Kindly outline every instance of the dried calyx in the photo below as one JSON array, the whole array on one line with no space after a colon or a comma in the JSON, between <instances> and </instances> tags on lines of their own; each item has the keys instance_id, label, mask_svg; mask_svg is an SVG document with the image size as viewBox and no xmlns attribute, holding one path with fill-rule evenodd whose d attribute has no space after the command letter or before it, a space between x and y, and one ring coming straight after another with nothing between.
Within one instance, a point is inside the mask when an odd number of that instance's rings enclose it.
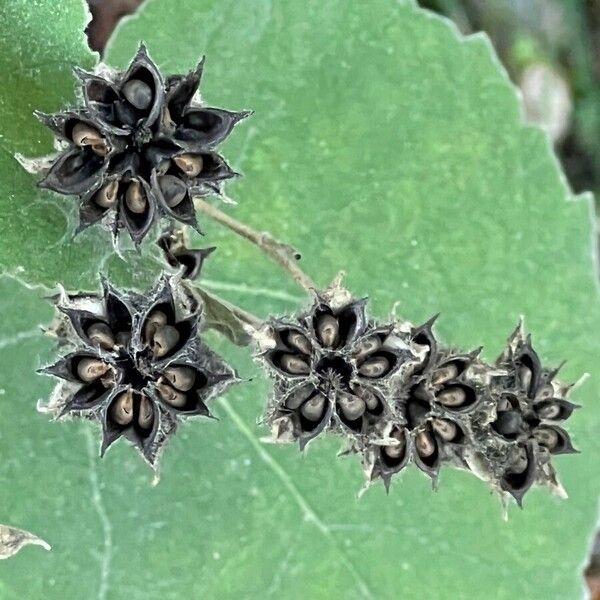
<instances>
[{"instance_id":1,"label":"dried calyx","mask_svg":"<svg viewBox=\"0 0 600 600\"><path fill-rule=\"evenodd\" d=\"M177 280L163 276L148 295L119 291L104 280L102 294L60 294L57 300L59 315L51 331L62 344L71 346L71 350L54 364L40 371L61 378L46 409L60 419L68 415L95 420L101 422L103 435L101 455L120 437L125 436L137 446L150 466L157 466L161 451L168 438L175 432L180 419L195 416L209 416L208 402L236 380L235 372L216 354L205 345L198 336L202 308L194 294Z\"/></svg>"},{"instance_id":2,"label":"dried calyx","mask_svg":"<svg viewBox=\"0 0 600 600\"><path fill-rule=\"evenodd\" d=\"M297 316L270 320L253 333L258 357L272 379L275 387L264 418L275 442L298 442L302 450L310 440L329 432L346 438L347 448L342 454L359 454L368 484L380 478L388 488L393 477L412 463L436 483L442 466L466 470L487 481L496 492L511 494L519 504L532 483L548 484L556 493L561 491L549 459L553 454L573 452L567 433L556 424L569 416L575 406L564 399L570 387L555 382L556 373L542 368L529 340L525 340L521 326L510 340L507 351L491 366L479 358L480 349L469 353L441 347L432 330L433 319L418 328L405 321L379 323L367 317L365 300L354 299L337 281L324 292L316 294L309 310Z\"/></svg>"},{"instance_id":3,"label":"dried calyx","mask_svg":"<svg viewBox=\"0 0 600 600\"><path fill-rule=\"evenodd\" d=\"M181 271L181 277L185 279L196 279L199 277L204 261L215 249L215 247L197 249L189 248L186 241L183 229L168 228L159 238L157 242L163 253L164 258L171 267Z\"/></svg>"},{"instance_id":4,"label":"dried calyx","mask_svg":"<svg viewBox=\"0 0 600 600\"><path fill-rule=\"evenodd\" d=\"M214 194L221 195L224 181L237 175L214 148L230 134L235 124L250 114L246 111L232 112L203 105L196 97L203 69L203 61L188 75L162 75L142 45L126 72L119 72L103 67L95 74L76 69L76 74L82 84L83 106L55 114L36 114L54 132L60 151L48 162L24 160L27 167L43 174L39 185L62 194L78 196L80 205L80 231L101 220L117 236L120 229L126 229L136 244L141 242L156 221L163 218L198 227L192 198Z\"/></svg>"}]
</instances>

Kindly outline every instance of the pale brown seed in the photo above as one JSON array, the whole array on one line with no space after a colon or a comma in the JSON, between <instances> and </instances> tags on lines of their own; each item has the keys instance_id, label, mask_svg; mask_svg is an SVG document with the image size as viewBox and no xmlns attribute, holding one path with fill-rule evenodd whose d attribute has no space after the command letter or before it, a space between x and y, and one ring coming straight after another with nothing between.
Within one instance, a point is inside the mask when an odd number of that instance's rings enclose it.
<instances>
[{"instance_id":1,"label":"pale brown seed","mask_svg":"<svg viewBox=\"0 0 600 600\"><path fill-rule=\"evenodd\" d=\"M85 382L90 382L98 379L108 372L109 368L109 365L95 358L84 358L77 364L77 373L80 379Z\"/></svg>"},{"instance_id":2,"label":"pale brown seed","mask_svg":"<svg viewBox=\"0 0 600 600\"><path fill-rule=\"evenodd\" d=\"M306 355L310 355L312 350L311 345L309 341L305 336L300 333L295 331L291 331L288 336L287 340L289 345Z\"/></svg>"},{"instance_id":3,"label":"pale brown seed","mask_svg":"<svg viewBox=\"0 0 600 600\"><path fill-rule=\"evenodd\" d=\"M155 311L149 315L144 326L144 333L146 342L150 343L155 333L158 328L167 324L167 318L166 314L161 311Z\"/></svg>"},{"instance_id":4,"label":"pale brown seed","mask_svg":"<svg viewBox=\"0 0 600 600\"><path fill-rule=\"evenodd\" d=\"M463 405L466 400L466 393L462 388L458 387L453 387L441 391L436 397L439 402L443 405L449 407L459 407Z\"/></svg>"},{"instance_id":5,"label":"pale brown seed","mask_svg":"<svg viewBox=\"0 0 600 600\"><path fill-rule=\"evenodd\" d=\"M392 437L398 440L398 444L394 445L384 446L383 451L391 458L400 458L404 454L406 445L406 441L404 436L399 431L393 432Z\"/></svg>"},{"instance_id":6,"label":"pale brown seed","mask_svg":"<svg viewBox=\"0 0 600 600\"><path fill-rule=\"evenodd\" d=\"M431 382L433 386L441 385L448 382L457 377L458 373L458 369L456 365L452 363L450 363L434 371L431 378Z\"/></svg>"},{"instance_id":7,"label":"pale brown seed","mask_svg":"<svg viewBox=\"0 0 600 600\"><path fill-rule=\"evenodd\" d=\"M110 416L113 421L122 426L130 424L133 418L133 393L131 389L118 396L111 406L110 411Z\"/></svg>"},{"instance_id":8,"label":"pale brown seed","mask_svg":"<svg viewBox=\"0 0 600 600\"><path fill-rule=\"evenodd\" d=\"M164 326L157 328L152 338L152 350L155 358L161 358L168 354L176 345L180 339L180 335L175 327L168 325L164 325Z\"/></svg>"},{"instance_id":9,"label":"pale brown seed","mask_svg":"<svg viewBox=\"0 0 600 600\"><path fill-rule=\"evenodd\" d=\"M554 449L557 445L559 441L559 437L558 433L554 430L545 428L539 428L533 431L533 435L540 445L544 446L550 450Z\"/></svg>"},{"instance_id":10,"label":"pale brown seed","mask_svg":"<svg viewBox=\"0 0 600 600\"><path fill-rule=\"evenodd\" d=\"M367 408L371 411L376 410L379 406L379 401L376 395L370 391L361 387L360 396L365 403Z\"/></svg>"},{"instance_id":11,"label":"pale brown seed","mask_svg":"<svg viewBox=\"0 0 600 600\"><path fill-rule=\"evenodd\" d=\"M102 141L96 144L91 145L91 147L95 154L96 154L101 157L103 157L107 156L110 151L110 146L105 142L107 141L103 140Z\"/></svg>"},{"instance_id":12,"label":"pale brown seed","mask_svg":"<svg viewBox=\"0 0 600 600\"><path fill-rule=\"evenodd\" d=\"M300 389L292 393L286 398L285 402L285 406L291 410L295 410L299 408L302 404L313 392L313 388L309 386Z\"/></svg>"},{"instance_id":13,"label":"pale brown seed","mask_svg":"<svg viewBox=\"0 0 600 600\"><path fill-rule=\"evenodd\" d=\"M175 163L187 177L192 178L198 176L202 170L203 166L203 159L201 155L198 155L185 153L175 157L172 159Z\"/></svg>"},{"instance_id":14,"label":"pale brown seed","mask_svg":"<svg viewBox=\"0 0 600 600\"><path fill-rule=\"evenodd\" d=\"M521 365L518 370L519 380L524 390L529 390L532 380L532 370L525 366Z\"/></svg>"},{"instance_id":15,"label":"pale brown seed","mask_svg":"<svg viewBox=\"0 0 600 600\"><path fill-rule=\"evenodd\" d=\"M126 205L131 212L137 214L142 214L146 211L147 205L147 201L141 183L136 180L132 180L127 188L125 196Z\"/></svg>"},{"instance_id":16,"label":"pale brown seed","mask_svg":"<svg viewBox=\"0 0 600 600\"><path fill-rule=\"evenodd\" d=\"M525 472L528 466L528 460L526 451L523 447L518 447L513 453L511 457L511 463L507 470L512 473L519 474Z\"/></svg>"},{"instance_id":17,"label":"pale brown seed","mask_svg":"<svg viewBox=\"0 0 600 600\"><path fill-rule=\"evenodd\" d=\"M382 347L382 343L378 335L374 335L360 341L356 349L355 359L359 361Z\"/></svg>"},{"instance_id":18,"label":"pale brown seed","mask_svg":"<svg viewBox=\"0 0 600 600\"><path fill-rule=\"evenodd\" d=\"M439 436L442 439L449 442L453 440L457 437L458 429L456 425L449 420L441 419L433 419L432 422L432 426L434 430Z\"/></svg>"},{"instance_id":19,"label":"pale brown seed","mask_svg":"<svg viewBox=\"0 0 600 600\"><path fill-rule=\"evenodd\" d=\"M311 421L318 421L321 417L323 413L326 400L322 394L317 394L311 398L304 403L300 409L303 416L307 419Z\"/></svg>"},{"instance_id":20,"label":"pale brown seed","mask_svg":"<svg viewBox=\"0 0 600 600\"><path fill-rule=\"evenodd\" d=\"M101 145L104 141L104 139L98 130L83 122L79 122L72 128L71 136L74 143L78 146L88 146Z\"/></svg>"},{"instance_id":21,"label":"pale brown seed","mask_svg":"<svg viewBox=\"0 0 600 600\"><path fill-rule=\"evenodd\" d=\"M174 407L179 408L185 406L187 399L186 395L170 386L161 379L156 384L156 388L162 399L168 404Z\"/></svg>"},{"instance_id":22,"label":"pale brown seed","mask_svg":"<svg viewBox=\"0 0 600 600\"><path fill-rule=\"evenodd\" d=\"M103 208L111 208L115 206L117 202L118 180L112 180L103 186L94 196L94 202L99 206Z\"/></svg>"},{"instance_id":23,"label":"pale brown seed","mask_svg":"<svg viewBox=\"0 0 600 600\"><path fill-rule=\"evenodd\" d=\"M308 374L310 371L309 365L305 361L298 357L290 354L283 354L280 359L280 364L282 369L287 372L291 374Z\"/></svg>"},{"instance_id":24,"label":"pale brown seed","mask_svg":"<svg viewBox=\"0 0 600 600\"><path fill-rule=\"evenodd\" d=\"M145 429L149 429L152 427L154 419L154 413L151 401L147 397L142 395L140 400L138 418L138 423L141 428Z\"/></svg>"},{"instance_id":25,"label":"pale brown seed","mask_svg":"<svg viewBox=\"0 0 600 600\"><path fill-rule=\"evenodd\" d=\"M383 356L375 356L365 361L359 368L359 373L365 377L374 378L378 378L384 375L389 370L390 366L389 360Z\"/></svg>"},{"instance_id":26,"label":"pale brown seed","mask_svg":"<svg viewBox=\"0 0 600 600\"><path fill-rule=\"evenodd\" d=\"M144 110L150 107L153 97L152 89L149 85L142 81L137 79L131 79L125 83L122 89L123 94L129 103L139 110Z\"/></svg>"},{"instance_id":27,"label":"pale brown seed","mask_svg":"<svg viewBox=\"0 0 600 600\"><path fill-rule=\"evenodd\" d=\"M178 390L185 392L190 390L194 385L196 378L196 372L193 368L182 366L184 367L170 367L164 370L164 377Z\"/></svg>"},{"instance_id":28,"label":"pale brown seed","mask_svg":"<svg viewBox=\"0 0 600 600\"><path fill-rule=\"evenodd\" d=\"M418 453L421 457L428 457L434 454L436 448L435 446L435 442L432 435L426 431L422 431L417 434L415 439L415 443L416 449Z\"/></svg>"},{"instance_id":29,"label":"pale brown seed","mask_svg":"<svg viewBox=\"0 0 600 600\"><path fill-rule=\"evenodd\" d=\"M545 419L551 420L555 419L560 416L561 411L561 407L556 403L549 403L539 408L537 412L540 418Z\"/></svg>"},{"instance_id":30,"label":"pale brown seed","mask_svg":"<svg viewBox=\"0 0 600 600\"><path fill-rule=\"evenodd\" d=\"M339 322L332 315L324 314L318 320L316 330L317 335L322 344L326 347L332 347L337 344L339 336Z\"/></svg>"},{"instance_id":31,"label":"pale brown seed","mask_svg":"<svg viewBox=\"0 0 600 600\"><path fill-rule=\"evenodd\" d=\"M361 399L351 394L343 393L339 393L336 400L344 416L351 421L358 419L364 414L366 407L365 402Z\"/></svg>"},{"instance_id":32,"label":"pale brown seed","mask_svg":"<svg viewBox=\"0 0 600 600\"><path fill-rule=\"evenodd\" d=\"M115 339L111 329L106 323L98 322L91 325L87 330L87 335L92 343L106 350L112 350L115 345Z\"/></svg>"}]
</instances>

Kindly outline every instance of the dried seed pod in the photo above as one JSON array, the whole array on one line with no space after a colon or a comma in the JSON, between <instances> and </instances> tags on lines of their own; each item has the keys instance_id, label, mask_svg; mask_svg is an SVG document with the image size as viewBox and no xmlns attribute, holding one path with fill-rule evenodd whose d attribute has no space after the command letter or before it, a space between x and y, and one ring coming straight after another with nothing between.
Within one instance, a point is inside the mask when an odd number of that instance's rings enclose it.
<instances>
[{"instance_id":1,"label":"dried seed pod","mask_svg":"<svg viewBox=\"0 0 600 600\"><path fill-rule=\"evenodd\" d=\"M88 329L87 332L88 337L92 343L106 350L112 350L115 345L115 338L111 329L106 323L100 322L93 323Z\"/></svg>"},{"instance_id":2,"label":"dried seed pod","mask_svg":"<svg viewBox=\"0 0 600 600\"><path fill-rule=\"evenodd\" d=\"M178 420L193 415L208 415L207 402L237 380L234 371L203 343L197 335L200 311L178 279L162 277L155 288L145 295L118 291L103 279L103 293L98 295L62 295L58 301L60 317L52 330L64 344L74 345L76 350L42 371L47 374L57 376L78 384L68 386L58 385L48 410L60 418L68 414L100 420L103 427L102 454L123 434L134 443L151 466L156 466L162 447L175 431ZM100 345L98 358L90 352L90 343ZM176 299L187 297L189 301L175 309ZM102 315L104 320L90 322L90 314ZM182 321L176 317L181 311Z\"/></svg>"},{"instance_id":3,"label":"dried seed pod","mask_svg":"<svg viewBox=\"0 0 600 600\"><path fill-rule=\"evenodd\" d=\"M80 218L79 231L103 220L104 212L111 215L103 224L111 223L116 236L124 228L136 245L141 243L158 219L164 218L197 227L195 210L191 200L192 196L222 195L224 182L237 175L216 151L216 146L230 134L235 124L250 114L246 111L237 113L199 105L196 94L200 81L198 74L202 66L187 76L163 76L142 45L125 72L102 67L95 75L76 68L76 75L83 87L84 106L51 115L36 113L41 121L53 131L62 148L50 161L36 162L38 172L43 176L40 186L67 195L75 196L79 204ZM117 194L119 184L123 184L126 215L121 214ZM127 185L131 179L138 182L142 187Z\"/></svg>"}]
</instances>

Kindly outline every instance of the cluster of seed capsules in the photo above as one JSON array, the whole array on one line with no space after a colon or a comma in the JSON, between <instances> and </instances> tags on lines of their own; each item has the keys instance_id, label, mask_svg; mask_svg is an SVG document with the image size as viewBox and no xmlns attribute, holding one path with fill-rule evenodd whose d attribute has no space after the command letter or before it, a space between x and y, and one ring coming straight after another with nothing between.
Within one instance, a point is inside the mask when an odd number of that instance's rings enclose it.
<instances>
[{"instance_id":1,"label":"cluster of seed capsules","mask_svg":"<svg viewBox=\"0 0 600 600\"><path fill-rule=\"evenodd\" d=\"M213 194L222 195L223 182L237 175L215 149L231 132L234 126L251 113L247 111L234 112L206 106L199 100L198 91L203 69L203 61L189 74L163 76L142 45L127 70L122 72L105 67L92 74L76 68L75 73L81 84L83 105L54 114L36 113L41 122L53 131L58 153L41 160L21 159L27 169L43 176L38 185L61 194L78 197L79 203L79 232L99 222L112 231L115 241L123 228L137 245L141 243L156 222L163 218L197 228L193 198Z\"/></svg>"},{"instance_id":2,"label":"cluster of seed capsules","mask_svg":"<svg viewBox=\"0 0 600 600\"><path fill-rule=\"evenodd\" d=\"M367 317L365 300L355 300L338 284L317 295L309 311L294 317L270 320L255 334L259 360L266 366L275 386L265 419L275 442L298 442L301 447L325 432L343 436L348 442L346 453L360 455L368 484L380 478L388 488L393 477L411 463L437 482L441 467L448 466L468 470L489 483L493 489L513 495L519 505L533 483L546 485L559 494L563 493L551 461L553 455L575 452L567 433L561 426L576 406L565 399L570 387L557 381L555 371L544 368L520 325L514 332L505 351L492 366L479 359L479 351L465 353L440 346L432 330L433 320L417 328L406 322L378 323Z\"/></svg>"},{"instance_id":3,"label":"cluster of seed capsules","mask_svg":"<svg viewBox=\"0 0 600 600\"><path fill-rule=\"evenodd\" d=\"M119 291L104 280L101 294L58 294L59 317L49 332L70 351L42 372L60 378L46 409L58 418L73 416L99 421L102 427L102 455L120 436L132 440L149 464L156 468L163 446L184 418L210 415L208 402L238 379L234 371L198 337L204 319L202 298L183 279L195 279L212 249L187 249L182 232L172 226L176 222L197 228L193 197L222 193L223 182L236 174L215 149L250 112L235 112L205 106L197 95L204 63L188 74L163 76L142 45L128 68L122 72L103 67L94 73L75 70L82 87L82 106L51 115L38 113L39 119L53 131L58 152L43 160L21 160L28 169L43 175L40 186L78 199L81 230L99 222L112 231L115 242L121 230L126 230L135 244L140 244L159 220L165 218L170 225L158 242L169 265L180 270L178 277L163 276L149 295ZM561 424L576 407L565 399L570 387L556 381L556 372L544 368L520 326L513 334L503 355L492 366L480 360L478 352L464 353L440 346L433 333L431 321L418 328L406 322L378 323L367 317L365 300L355 300L338 282L316 296L310 310L292 318L267 320L261 327L245 332L256 342L257 358L273 378L274 390L264 419L276 441L306 443L326 432L347 438L347 453L360 455L368 483L380 478L388 488L392 478L412 462L436 482L442 466L467 469L520 502L534 482L561 491L551 460L552 455L575 452Z\"/></svg>"}]
</instances>

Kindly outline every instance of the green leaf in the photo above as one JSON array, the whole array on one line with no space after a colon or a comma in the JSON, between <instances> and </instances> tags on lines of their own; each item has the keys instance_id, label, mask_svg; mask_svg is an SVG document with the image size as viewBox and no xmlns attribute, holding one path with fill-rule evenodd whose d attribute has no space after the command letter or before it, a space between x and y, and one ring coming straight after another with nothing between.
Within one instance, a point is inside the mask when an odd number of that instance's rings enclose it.
<instances>
[{"instance_id":1,"label":"green leaf","mask_svg":"<svg viewBox=\"0 0 600 600\"><path fill-rule=\"evenodd\" d=\"M124 67L143 38L164 71L180 72L192 68L200 55L207 54L203 94L207 102L233 109L254 108L257 113L235 131L224 153L246 177L227 189L240 205L225 208L233 216L300 249L305 270L324 286L342 268L356 295L370 294L372 314L382 317L400 300L399 313L418 324L441 310L438 329L445 342L467 349L485 344L484 357L494 359L522 313L544 360L552 366L568 358L562 377L571 381L598 366L600 317L589 202L572 198L543 133L522 124L518 99L485 37L459 38L451 26L408 3L383 0L350 4L331 0L280 3L182 0L152 3L120 28L107 60ZM53 545L53 553L21 553L2 566L0 591L3 598L294 598L574 598L582 594L581 569L596 519L600 476L597 467L600 419L598 377L592 377L572 394L583 406L569 426L581 455L556 458L558 472L571 497L564 502L539 489L528 494L523 512L511 506L508 523L502 520L499 503L476 478L462 472L443 472L438 492L414 469L393 484L389 497L379 485L356 500L363 479L356 459L336 459L337 440L316 441L302 457L294 446L267 446L259 441L265 431L257 421L269 389L245 351L213 335L209 340L252 382L238 386L214 407L220 422L195 422L183 428L165 452L160 485L150 488L151 474L127 444L119 444L102 462L97 457L97 431L80 422L54 424L34 412L35 399L48 395L53 382L30 374L53 355L49 342L34 336L31 325L49 320L51 311L35 291L1 279L0 302L5 324L0 342L1 487L0 520L38 532ZM294 310L303 299L291 281L255 249L213 223L204 222L205 241L219 248L206 264L204 285L260 316ZM88 266L77 279L74 263L61 254L47 266L13 247L11 264L27 260L28 279L51 282L62 273L73 286L89 280ZM85 246L57 245L56 251L83 255ZM17 233L33 243L36 230L24 223ZM50 2L27 5L47 16ZM19 215L18 200L13 200L8 214ZM65 76L61 93L67 98L71 89Z\"/></svg>"}]
</instances>

